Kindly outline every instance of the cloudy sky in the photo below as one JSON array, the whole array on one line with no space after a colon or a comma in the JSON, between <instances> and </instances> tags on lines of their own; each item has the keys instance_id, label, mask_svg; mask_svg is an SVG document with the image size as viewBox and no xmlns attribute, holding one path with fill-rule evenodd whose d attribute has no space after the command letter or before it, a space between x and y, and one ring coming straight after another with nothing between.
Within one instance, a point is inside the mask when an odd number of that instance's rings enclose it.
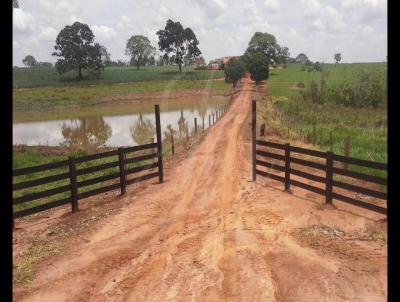
<instances>
[{"instance_id":1,"label":"cloudy sky","mask_svg":"<svg viewBox=\"0 0 400 302\"><path fill-rule=\"evenodd\" d=\"M312 61L333 62L333 53L342 52L342 62L376 62L386 61L387 49L387 0L168 0L164 1L156 0L135 1L131 0L64 0L60 1L44 0L19 0L20 8L13 10L13 65L23 66L22 59L30 53L39 61L55 62L56 58L51 56L57 35L63 27L77 21L88 24L95 35L95 41L105 46L111 54L111 60L128 60L124 50L128 38L132 35L139 34L147 36L157 48L156 30L164 28L167 19L181 22L183 26L192 28L199 40L199 47L206 61L228 55L239 55L244 52L252 35L257 31L272 33L280 45L289 47L290 55L294 57L301 52L305 52Z\"/></svg>"}]
</instances>

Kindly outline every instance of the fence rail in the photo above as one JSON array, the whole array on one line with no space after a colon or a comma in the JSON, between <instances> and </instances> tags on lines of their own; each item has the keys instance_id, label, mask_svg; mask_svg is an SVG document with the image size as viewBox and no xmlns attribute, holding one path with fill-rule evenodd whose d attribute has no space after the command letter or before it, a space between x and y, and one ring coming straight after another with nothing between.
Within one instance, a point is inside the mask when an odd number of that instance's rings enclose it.
<instances>
[{"instance_id":1,"label":"fence rail","mask_svg":"<svg viewBox=\"0 0 400 302\"><path fill-rule=\"evenodd\" d=\"M76 157L71 157L67 160L30 167L15 169L12 177L28 175L34 173L62 168L67 168L69 172L64 172L56 175L48 176L32 180L19 182L13 184L13 191L33 188L45 184L50 185L61 180L69 180L68 184L45 190L38 192L30 193L13 198L13 205L17 205L30 202L62 193L70 192L70 196L66 197L40 205L17 211L13 213L13 228L15 218L19 218L70 203L73 212L78 211L78 200L117 189L121 189L121 195L125 194L127 185L158 177L161 184L163 180L162 150L161 135L161 131L159 105L155 105L157 143L153 143L130 147L121 147L116 150ZM118 155L118 160L78 169L76 164L83 164L94 160L110 158ZM104 175L78 181L77 177L109 169L118 167L118 172L114 172ZM114 183L84 192L78 192L79 189L89 186L99 184L106 181L111 181L119 178L118 182ZM138 163L158 157L157 162L127 169L127 164ZM126 155L134 152L151 150L151 154L142 155L126 158ZM128 179L126 176L157 168L157 172L153 172ZM153 153L154 148L157 148L157 152Z\"/></svg>"},{"instance_id":2,"label":"fence rail","mask_svg":"<svg viewBox=\"0 0 400 302\"><path fill-rule=\"evenodd\" d=\"M370 182L381 185L387 185L387 179L380 177L352 171L345 169L334 167L335 162L345 163L365 167L387 171L387 164L337 155L329 151L325 152L293 146L287 143L283 144L256 139L256 101L252 101L253 170L253 180L256 181L256 175L272 178L285 184L285 190L289 190L291 185L297 186L321 195L325 196L325 202L330 203L335 199L384 214L387 214L387 209L383 207L353 198L334 192L334 188L338 188L376 198L384 200L387 200L387 194L383 192L336 180L334 180L334 175L340 175ZM299 170L291 167L291 163L325 171L325 177L320 176ZM292 174L310 180L325 184L324 189L289 178ZM325 159L325 163L317 162L298 158L291 155L292 152L315 157L319 159ZM257 169L257 165L276 170L285 173L285 177ZM284 151L284 154L279 154L263 150L258 150L256 146L267 147ZM273 159L283 162L282 165L270 162L268 159Z\"/></svg>"}]
</instances>

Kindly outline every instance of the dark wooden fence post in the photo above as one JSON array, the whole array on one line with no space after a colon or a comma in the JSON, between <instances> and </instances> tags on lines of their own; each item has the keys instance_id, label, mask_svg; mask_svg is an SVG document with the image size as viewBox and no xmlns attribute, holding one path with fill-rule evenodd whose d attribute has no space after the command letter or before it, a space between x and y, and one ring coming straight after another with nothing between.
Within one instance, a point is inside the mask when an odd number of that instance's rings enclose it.
<instances>
[{"instance_id":1,"label":"dark wooden fence post","mask_svg":"<svg viewBox=\"0 0 400 302\"><path fill-rule=\"evenodd\" d=\"M69 168L70 180L71 200L71 208L73 213L74 213L78 210L78 206L77 187L77 177L76 172L75 157L69 157Z\"/></svg>"},{"instance_id":2,"label":"dark wooden fence post","mask_svg":"<svg viewBox=\"0 0 400 302\"><path fill-rule=\"evenodd\" d=\"M330 131L330 151L333 152L333 140L332 131Z\"/></svg>"},{"instance_id":3,"label":"dark wooden fence post","mask_svg":"<svg viewBox=\"0 0 400 302\"><path fill-rule=\"evenodd\" d=\"M264 122L262 125L261 123L260 130L260 136L265 136L265 126L266 126Z\"/></svg>"},{"instance_id":4,"label":"dark wooden fence post","mask_svg":"<svg viewBox=\"0 0 400 302\"><path fill-rule=\"evenodd\" d=\"M345 137L344 140L344 155L345 157L349 157L350 155L350 137ZM348 168L348 163L343 163L343 167L346 171Z\"/></svg>"},{"instance_id":5,"label":"dark wooden fence post","mask_svg":"<svg viewBox=\"0 0 400 302\"><path fill-rule=\"evenodd\" d=\"M205 128L204 125L204 115L202 118L202 130L203 132Z\"/></svg>"},{"instance_id":6,"label":"dark wooden fence post","mask_svg":"<svg viewBox=\"0 0 400 302\"><path fill-rule=\"evenodd\" d=\"M153 136L150 140L150 143L154 143L154 138ZM152 148L150 152L153 153L154 153L155 149L156 148ZM152 162L153 163L155 163L155 159L153 157Z\"/></svg>"},{"instance_id":7,"label":"dark wooden fence post","mask_svg":"<svg viewBox=\"0 0 400 302\"><path fill-rule=\"evenodd\" d=\"M195 136L197 133L197 118L194 118L195 132Z\"/></svg>"},{"instance_id":8,"label":"dark wooden fence post","mask_svg":"<svg viewBox=\"0 0 400 302\"><path fill-rule=\"evenodd\" d=\"M126 184L125 165L125 158L124 149L123 147L119 147L118 149L119 163L120 183L121 196L125 194L126 192Z\"/></svg>"},{"instance_id":9,"label":"dark wooden fence post","mask_svg":"<svg viewBox=\"0 0 400 302\"><path fill-rule=\"evenodd\" d=\"M155 106L156 130L157 140L157 152L158 158L159 178L159 183L162 183L163 181L163 171L162 152L162 140L161 131L160 112L159 106L157 103Z\"/></svg>"},{"instance_id":10,"label":"dark wooden fence post","mask_svg":"<svg viewBox=\"0 0 400 302\"><path fill-rule=\"evenodd\" d=\"M256 100L252 100L252 166L253 164L252 175L253 181L256 181Z\"/></svg>"},{"instance_id":11,"label":"dark wooden fence post","mask_svg":"<svg viewBox=\"0 0 400 302\"><path fill-rule=\"evenodd\" d=\"M285 146L285 191L290 191L290 143L286 143Z\"/></svg>"},{"instance_id":12,"label":"dark wooden fence post","mask_svg":"<svg viewBox=\"0 0 400 302\"><path fill-rule=\"evenodd\" d=\"M175 151L174 153L175 150L174 147L174 139L173 134L174 130L172 129L170 129L171 140L171 144L172 148L171 146L172 151L172 155L174 155Z\"/></svg>"},{"instance_id":13,"label":"dark wooden fence post","mask_svg":"<svg viewBox=\"0 0 400 302\"><path fill-rule=\"evenodd\" d=\"M326 153L326 186L325 199L325 203L332 203L332 197L333 177L333 153L329 151L327 152Z\"/></svg>"}]
</instances>

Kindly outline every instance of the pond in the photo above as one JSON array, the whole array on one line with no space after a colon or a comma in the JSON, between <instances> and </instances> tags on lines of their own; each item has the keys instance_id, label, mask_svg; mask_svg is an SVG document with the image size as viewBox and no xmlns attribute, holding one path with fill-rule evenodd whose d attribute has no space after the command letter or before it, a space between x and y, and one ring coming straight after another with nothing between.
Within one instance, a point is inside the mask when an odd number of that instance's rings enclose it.
<instances>
[{"instance_id":1,"label":"pond","mask_svg":"<svg viewBox=\"0 0 400 302\"><path fill-rule=\"evenodd\" d=\"M36 145L55 146L64 146L70 148L79 147L85 149L91 149L104 146L111 147L130 146L148 143L153 137L156 141L155 118L155 113L148 106L145 110L139 106L137 109L122 115L109 115L105 114L97 116L89 116L64 119L17 123L13 123L13 144L16 145L24 144L30 146ZM170 128L174 129L177 136L182 137L186 135L186 128L191 132L194 128L194 118L197 118L197 126L199 131L202 130L204 117L204 130L209 127L209 116L228 103L219 101L214 103L182 105L180 109L179 108L160 105L160 113L162 135L164 139Z\"/></svg>"}]
</instances>

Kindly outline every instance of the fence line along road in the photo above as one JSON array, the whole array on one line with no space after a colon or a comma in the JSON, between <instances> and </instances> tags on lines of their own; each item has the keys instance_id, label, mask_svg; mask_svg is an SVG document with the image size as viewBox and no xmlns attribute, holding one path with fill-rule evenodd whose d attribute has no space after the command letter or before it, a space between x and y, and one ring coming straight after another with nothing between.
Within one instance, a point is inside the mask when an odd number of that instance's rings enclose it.
<instances>
[{"instance_id":1,"label":"fence line along road","mask_svg":"<svg viewBox=\"0 0 400 302\"><path fill-rule=\"evenodd\" d=\"M383 163L358 159L334 154L330 151L325 152L292 146L288 143L282 144L266 141L256 139L256 101L252 100L252 157L253 181L256 181L256 176L258 175L270 178L285 183L285 191L289 191L291 185L297 186L321 195L325 196L325 203L331 203L335 199L384 214L387 214L387 208L372 204L334 192L335 187L377 198L387 201L387 193L358 186L340 181L334 180L334 175L338 175L345 176L381 185L387 186L387 179L380 177L363 173L356 172L341 168L334 167L334 162L338 162L387 171L387 164ZM325 171L325 177L319 176L295 169L291 167L291 163ZM290 178L292 174L314 181L325 184L325 190ZM291 153L297 153L325 159L324 164L298 158L292 156ZM257 166L262 166L286 173L284 177L257 169ZM267 147L284 151L284 155L257 149L257 146L263 147ZM281 165L269 162L268 158L277 160L283 162Z\"/></svg>"},{"instance_id":2,"label":"fence line along road","mask_svg":"<svg viewBox=\"0 0 400 302\"><path fill-rule=\"evenodd\" d=\"M130 147L121 147L116 150L76 157L71 157L67 160L30 167L21 168L13 170L13 177L28 175L28 174L52 170L62 168L68 168L68 172L27 181L19 182L13 184L13 192L28 189L45 184L50 185L61 180L69 180L69 184L42 191L26 194L13 198L13 205L22 204L53 196L57 194L70 192L69 197L63 198L36 206L14 212L13 215L13 229L15 225L14 218L22 217L60 206L70 203L72 212L78 211L78 200L113 190L120 189L122 195L126 194L126 186L156 177L159 177L159 183L163 182L162 144L161 139L161 130L159 105L155 105L156 129L157 142L153 143ZM111 173L88 179L79 181L77 180L78 176L85 175L118 167L118 172ZM90 166L78 169L77 164L87 163L99 159L109 158L114 156L118 156L118 160ZM79 192L79 189L89 186L116 179L120 180L116 183L114 183L84 192ZM157 172L141 175L128 180L127 176L133 174L153 169L157 167ZM127 164L138 164L144 161L153 159L158 158L157 162L147 163L131 168L127 169ZM136 152L150 150L151 154L140 155L129 158L125 157ZM157 152L152 151L157 147Z\"/></svg>"}]
</instances>

